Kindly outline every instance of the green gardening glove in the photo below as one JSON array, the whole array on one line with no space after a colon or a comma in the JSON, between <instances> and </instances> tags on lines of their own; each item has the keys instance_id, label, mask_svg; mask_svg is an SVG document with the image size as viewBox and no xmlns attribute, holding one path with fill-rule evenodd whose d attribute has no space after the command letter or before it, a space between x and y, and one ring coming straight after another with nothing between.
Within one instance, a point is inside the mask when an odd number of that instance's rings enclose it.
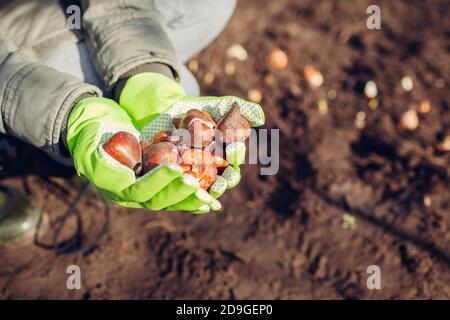
<instances>
[{"instance_id":1,"label":"green gardening glove","mask_svg":"<svg viewBox=\"0 0 450 320\"><path fill-rule=\"evenodd\" d=\"M233 96L215 97L188 97L181 86L173 80L161 74L155 73L141 73L130 78L126 83L121 93L119 103L135 122L144 140L149 140L157 133L163 130L173 131L175 128L172 122L173 118L180 118L189 110L194 108L210 113L213 119L217 122L225 116L235 101L239 104L241 113L250 123L252 127L262 126L265 121L263 110L258 104L249 102ZM245 159L246 148L244 142L235 142L227 145L226 150L227 160L230 165L208 190L213 197L217 198L224 193L226 189L236 186L240 180L240 171L239 167ZM179 204L170 207L170 209L177 210Z\"/></svg>"},{"instance_id":2,"label":"green gardening glove","mask_svg":"<svg viewBox=\"0 0 450 320\"><path fill-rule=\"evenodd\" d=\"M176 164L163 164L137 179L133 170L119 163L103 150L102 145L115 133L119 131L126 131L134 135L139 141L141 135L132 119L115 101L103 98L88 98L79 102L71 112L67 125L67 144L74 161L75 167L79 175L92 183L103 192L108 199L124 206L138 208L146 208L154 210L169 210L169 207L176 206L177 210L198 211L220 210L220 203L205 191L200 188L198 182L192 177L183 173L182 168Z\"/></svg>"}]
</instances>

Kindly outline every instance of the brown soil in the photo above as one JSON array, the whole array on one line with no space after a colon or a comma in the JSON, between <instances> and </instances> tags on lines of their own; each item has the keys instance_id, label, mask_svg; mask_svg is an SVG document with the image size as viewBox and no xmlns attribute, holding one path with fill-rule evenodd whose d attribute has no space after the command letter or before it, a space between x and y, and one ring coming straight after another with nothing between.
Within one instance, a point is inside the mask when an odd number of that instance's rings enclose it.
<instances>
[{"instance_id":1,"label":"brown soil","mask_svg":"<svg viewBox=\"0 0 450 320\"><path fill-rule=\"evenodd\" d=\"M222 213L197 216L181 213L150 212L112 207L110 231L94 252L84 255L76 248L93 240L104 222L103 205L92 191L82 200L76 212L82 222L82 235L74 244L74 251L59 255L40 246L24 243L0 248L0 298L110 299L141 298L163 299L250 298L311 299L450 298L450 258L449 241L450 184L449 177L450 153L438 153L435 148L443 137L450 134L450 117L448 87L450 80L450 26L448 1L377 1L382 10L382 30L366 30L366 7L374 1L247 1L240 1L235 15L220 38L197 57L200 65L197 75L202 80L207 72L215 73L214 83L201 82L205 94L217 95L232 94L246 97L248 89L257 88L263 92L263 105L267 115L266 128L280 128L280 172L274 176L259 176L257 166L248 165L243 168L243 179L239 186L222 197L224 209ZM22 175L2 180L2 184L17 186L44 206L49 216L49 229L40 241L48 242L60 216L75 196L79 180ZM420 115L420 127L412 132L406 132L397 126L402 113L426 99L430 100L431 112ZM236 74L228 77L223 70L227 59L224 51L233 43L241 43L249 53L248 61L236 63ZM276 45L289 55L289 67L281 71L271 70L264 61L265 54ZM310 64L321 70L326 80L318 90L311 90L303 77L303 68ZM80 265L82 273L82 290L66 290L66 267L71 264ZM372 78L379 87L379 106L372 111L362 91L364 83ZM381 267L382 290L366 289L367 267L375 264ZM412 76L415 86L408 94L399 86L402 75ZM342 228L343 214L350 214L356 218L356 229ZM355 128L355 114L363 110L367 116L365 129ZM328 99L329 111L325 116L319 113L317 100ZM326 98L329 89L338 92L335 99ZM268 74L274 75L272 85L264 80ZM291 88L298 83L300 91Z\"/></svg>"}]
</instances>

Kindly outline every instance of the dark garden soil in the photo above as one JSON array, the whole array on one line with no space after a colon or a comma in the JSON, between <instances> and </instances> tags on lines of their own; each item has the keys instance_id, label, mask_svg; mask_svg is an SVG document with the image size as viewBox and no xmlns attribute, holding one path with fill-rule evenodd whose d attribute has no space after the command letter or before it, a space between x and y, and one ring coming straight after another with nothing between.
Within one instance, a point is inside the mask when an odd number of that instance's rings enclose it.
<instances>
[{"instance_id":1,"label":"dark garden soil","mask_svg":"<svg viewBox=\"0 0 450 320\"><path fill-rule=\"evenodd\" d=\"M93 252L83 255L77 248L92 241L104 223L103 204L91 189L81 201L65 233L75 232L76 216L82 221L80 239L75 239L73 252L58 254L44 247L24 242L0 248L0 298L107 299L143 298L162 299L230 298L243 299L311 299L450 298L450 152L441 152L436 147L450 131L450 111L448 87L450 80L450 6L448 1L376 1L382 9L382 30L366 29L366 8L375 1L344 1L290 0L266 1L247 0L239 2L236 13L222 35L196 58L200 66L195 73L200 80L204 95L232 94L245 97L250 89L260 89L267 120L266 128L280 128L280 170L276 176L260 176L258 166L248 164L242 168L243 176L240 186L221 197L224 210L217 214L195 216L184 213L149 212L112 206L109 232ZM63 212L75 197L81 183L77 178L45 177L22 175L1 180L1 185L14 185L44 206L48 217L48 227L39 238L40 243L49 243ZM419 113L420 123L416 130L406 131L397 124L404 112L419 105L429 99L431 107L429 113ZM289 66L281 71L268 66L264 56L274 47L280 47L289 57ZM80 265L82 275L82 290L66 290L66 267L72 264ZM325 80L320 88L313 90L304 79L303 70L307 64L321 70ZM366 285L368 265L378 265L381 270L381 290L368 290ZM374 80L378 86L378 107L370 108L362 90L367 80ZM245 46L249 58L243 62L228 59L225 52L234 42ZM403 76L411 76L415 88L407 93L399 84ZM365 112L365 126L354 126L357 112ZM232 76L225 73L225 64L233 61L236 71ZM317 108L319 99L327 100L328 110Z\"/></svg>"}]
</instances>

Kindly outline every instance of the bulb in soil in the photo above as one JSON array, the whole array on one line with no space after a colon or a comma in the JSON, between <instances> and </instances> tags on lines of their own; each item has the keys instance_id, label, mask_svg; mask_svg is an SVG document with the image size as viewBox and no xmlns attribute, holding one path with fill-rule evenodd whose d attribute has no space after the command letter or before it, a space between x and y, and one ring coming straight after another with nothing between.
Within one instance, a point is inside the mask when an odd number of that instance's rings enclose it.
<instances>
[{"instance_id":1,"label":"bulb in soil","mask_svg":"<svg viewBox=\"0 0 450 320\"><path fill-rule=\"evenodd\" d=\"M440 89L444 88L446 84L444 79L437 79L435 82L435 86Z\"/></svg>"},{"instance_id":2,"label":"bulb in soil","mask_svg":"<svg viewBox=\"0 0 450 320\"><path fill-rule=\"evenodd\" d=\"M328 104L326 100L324 99L319 99L318 104L319 113L322 115L326 115L328 112Z\"/></svg>"},{"instance_id":3,"label":"bulb in soil","mask_svg":"<svg viewBox=\"0 0 450 320\"><path fill-rule=\"evenodd\" d=\"M230 76L235 74L236 68L234 63L232 62L227 62L224 69L225 73Z\"/></svg>"},{"instance_id":4,"label":"bulb in soil","mask_svg":"<svg viewBox=\"0 0 450 320\"><path fill-rule=\"evenodd\" d=\"M266 58L266 60L268 64L275 68L279 69L283 69L287 67L288 63L288 58L285 52L278 48L273 48L269 53Z\"/></svg>"},{"instance_id":5,"label":"bulb in soil","mask_svg":"<svg viewBox=\"0 0 450 320\"><path fill-rule=\"evenodd\" d=\"M359 129L363 129L365 127L366 123L366 115L363 111L359 111L361 112L358 112L355 118L355 126Z\"/></svg>"},{"instance_id":6,"label":"bulb in soil","mask_svg":"<svg viewBox=\"0 0 450 320\"><path fill-rule=\"evenodd\" d=\"M289 86L289 90L293 95L297 97L301 96L302 92L302 90L299 85L295 83L291 83Z\"/></svg>"},{"instance_id":7,"label":"bulb in soil","mask_svg":"<svg viewBox=\"0 0 450 320\"><path fill-rule=\"evenodd\" d=\"M243 46L239 44L234 44L227 49L226 53L227 57L232 58L234 58L240 61L244 61L246 60L248 56L247 52Z\"/></svg>"},{"instance_id":8,"label":"bulb in soil","mask_svg":"<svg viewBox=\"0 0 450 320\"><path fill-rule=\"evenodd\" d=\"M182 128L188 131L190 135L191 139L191 146L198 148L204 147L211 143L214 138L214 129L216 125L210 114L196 109L191 109L185 114L178 124L178 128Z\"/></svg>"},{"instance_id":9,"label":"bulb in soil","mask_svg":"<svg viewBox=\"0 0 450 320\"><path fill-rule=\"evenodd\" d=\"M378 93L378 89L376 83L373 81L368 81L365 86L364 88L364 92L366 96L370 99L372 99L376 97Z\"/></svg>"},{"instance_id":10,"label":"bulb in soil","mask_svg":"<svg viewBox=\"0 0 450 320\"><path fill-rule=\"evenodd\" d=\"M120 163L133 170L137 176L139 175L142 169L142 153L141 148L139 142L133 134L124 131L116 133L102 146L105 152L106 152L112 157Z\"/></svg>"},{"instance_id":11,"label":"bulb in soil","mask_svg":"<svg viewBox=\"0 0 450 320\"><path fill-rule=\"evenodd\" d=\"M148 172L157 166L165 162L174 164L179 162L179 153L178 149L176 145L170 142L163 142L151 143L141 142L142 151L143 157L143 172L144 174Z\"/></svg>"},{"instance_id":12,"label":"bulb in soil","mask_svg":"<svg viewBox=\"0 0 450 320\"><path fill-rule=\"evenodd\" d=\"M425 197L424 195L423 202L426 207L430 207L432 204L432 200L430 196L426 195Z\"/></svg>"},{"instance_id":13,"label":"bulb in soil","mask_svg":"<svg viewBox=\"0 0 450 320\"><path fill-rule=\"evenodd\" d=\"M323 84L324 80L323 76L320 71L316 70L314 67L310 66L306 66L304 70L305 79L306 79L312 88L317 88L321 86Z\"/></svg>"},{"instance_id":14,"label":"bulb in soil","mask_svg":"<svg viewBox=\"0 0 450 320\"><path fill-rule=\"evenodd\" d=\"M249 123L241 114L239 105L235 102L232 107L228 113L221 119L217 125L217 129L220 131L222 140L227 143L232 142L240 141L244 141L248 139L251 132L251 128Z\"/></svg>"},{"instance_id":15,"label":"bulb in soil","mask_svg":"<svg viewBox=\"0 0 450 320\"><path fill-rule=\"evenodd\" d=\"M438 150L444 152L449 152L450 150L450 136L446 136L441 143L438 144L437 147Z\"/></svg>"},{"instance_id":16,"label":"bulb in soil","mask_svg":"<svg viewBox=\"0 0 450 320\"><path fill-rule=\"evenodd\" d=\"M402 115L400 122L400 126L402 129L411 130L411 131L417 129L419 125L420 121L416 111L414 110L409 110Z\"/></svg>"},{"instance_id":17,"label":"bulb in soil","mask_svg":"<svg viewBox=\"0 0 450 320\"><path fill-rule=\"evenodd\" d=\"M425 101L422 101L419 107L419 111L420 113L425 114L429 112L430 112L431 108L431 105L429 101L427 100L423 100Z\"/></svg>"},{"instance_id":18,"label":"bulb in soil","mask_svg":"<svg viewBox=\"0 0 450 320\"><path fill-rule=\"evenodd\" d=\"M262 100L262 94L260 90L256 89L251 89L250 91L249 89L247 96L250 102L251 101L256 103L260 103Z\"/></svg>"},{"instance_id":19,"label":"bulb in soil","mask_svg":"<svg viewBox=\"0 0 450 320\"><path fill-rule=\"evenodd\" d=\"M334 100L337 96L337 92L336 91L332 89L331 91L330 89L327 93L327 95L330 100Z\"/></svg>"},{"instance_id":20,"label":"bulb in soil","mask_svg":"<svg viewBox=\"0 0 450 320\"><path fill-rule=\"evenodd\" d=\"M406 76L401 79L401 85L404 90L408 92L413 90L414 86L414 84L412 78L408 76Z\"/></svg>"},{"instance_id":21,"label":"bulb in soil","mask_svg":"<svg viewBox=\"0 0 450 320\"><path fill-rule=\"evenodd\" d=\"M373 110L375 110L378 106L379 103L377 99L375 98L371 99L369 101L369 107Z\"/></svg>"},{"instance_id":22,"label":"bulb in soil","mask_svg":"<svg viewBox=\"0 0 450 320\"><path fill-rule=\"evenodd\" d=\"M209 72L207 73L206 73L203 79L206 84L212 84L214 82L215 78L214 74L210 72Z\"/></svg>"}]
</instances>

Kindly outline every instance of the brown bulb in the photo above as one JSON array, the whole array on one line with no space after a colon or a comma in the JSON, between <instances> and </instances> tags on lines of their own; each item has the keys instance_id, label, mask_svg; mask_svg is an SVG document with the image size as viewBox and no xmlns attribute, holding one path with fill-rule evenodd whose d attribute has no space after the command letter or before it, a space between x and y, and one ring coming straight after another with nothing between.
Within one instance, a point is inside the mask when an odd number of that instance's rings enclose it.
<instances>
[{"instance_id":1,"label":"brown bulb","mask_svg":"<svg viewBox=\"0 0 450 320\"><path fill-rule=\"evenodd\" d=\"M153 144L153 143L162 142L170 142L176 144L182 141L182 137L177 135L170 131L160 131L154 135L150 143Z\"/></svg>"},{"instance_id":2,"label":"brown bulb","mask_svg":"<svg viewBox=\"0 0 450 320\"><path fill-rule=\"evenodd\" d=\"M143 174L147 173L155 167L165 162L170 163L178 163L179 158L179 154L178 149L176 145L170 142L159 142L150 144L145 142L141 142L143 157Z\"/></svg>"},{"instance_id":3,"label":"brown bulb","mask_svg":"<svg viewBox=\"0 0 450 320\"><path fill-rule=\"evenodd\" d=\"M232 107L226 115L221 119L217 125L217 129L221 132L222 136L222 140L227 143L231 142L242 141L246 141L249 137L251 132L251 128L249 122L242 116L240 112L240 108L238 104L234 103Z\"/></svg>"},{"instance_id":4,"label":"brown bulb","mask_svg":"<svg viewBox=\"0 0 450 320\"><path fill-rule=\"evenodd\" d=\"M269 53L266 58L266 61L272 66L278 69L283 69L287 67L288 63L288 58L285 52L278 48L273 48Z\"/></svg>"},{"instance_id":5,"label":"brown bulb","mask_svg":"<svg viewBox=\"0 0 450 320\"><path fill-rule=\"evenodd\" d=\"M178 126L180 128L188 130L191 138L191 146L198 148L204 147L211 143L214 138L214 129L216 125L210 114L196 109L192 109L187 112L179 122L174 121Z\"/></svg>"},{"instance_id":6,"label":"brown bulb","mask_svg":"<svg viewBox=\"0 0 450 320\"><path fill-rule=\"evenodd\" d=\"M216 179L218 172L217 168L213 165L207 165L204 169L203 173L200 179L199 178L199 183L201 188L206 190L213 184Z\"/></svg>"},{"instance_id":7,"label":"brown bulb","mask_svg":"<svg viewBox=\"0 0 450 320\"><path fill-rule=\"evenodd\" d=\"M183 168L187 168L186 173L191 175L199 181L200 187L206 190L213 184L217 176L217 170L216 166L214 162L214 157L209 153L199 149L189 149L184 152L181 157L181 165Z\"/></svg>"},{"instance_id":8,"label":"brown bulb","mask_svg":"<svg viewBox=\"0 0 450 320\"><path fill-rule=\"evenodd\" d=\"M120 163L126 166L131 169L133 169L136 175L140 175L142 168L142 153L141 148L139 142L133 134L127 132L121 131L113 135L103 146L104 151L108 153L112 157Z\"/></svg>"},{"instance_id":9,"label":"brown bulb","mask_svg":"<svg viewBox=\"0 0 450 320\"><path fill-rule=\"evenodd\" d=\"M224 145L216 141L213 141L212 143L204 148L204 152L209 153L212 157L214 166L217 168L225 168L229 165L225 157Z\"/></svg>"}]
</instances>

